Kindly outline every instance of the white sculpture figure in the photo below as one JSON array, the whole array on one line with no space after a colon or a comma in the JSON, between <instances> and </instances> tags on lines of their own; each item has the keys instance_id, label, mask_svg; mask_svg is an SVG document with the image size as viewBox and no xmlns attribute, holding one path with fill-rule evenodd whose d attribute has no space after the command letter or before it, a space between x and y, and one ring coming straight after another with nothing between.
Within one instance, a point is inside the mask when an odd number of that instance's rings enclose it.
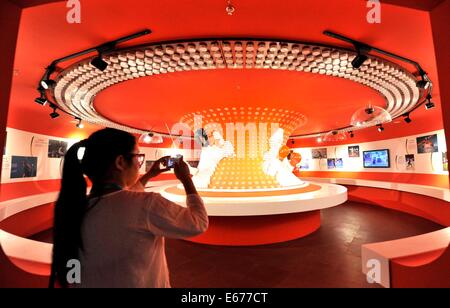
<instances>
[{"instance_id":1,"label":"white sculpture figure","mask_svg":"<svg viewBox=\"0 0 450 308\"><path fill-rule=\"evenodd\" d=\"M279 156L279 151L283 144L283 136L284 132L282 128L278 128L269 140L269 151L264 154L263 159L263 170L266 174L271 176L275 176L277 181L282 187L299 185L304 183L292 173L294 167L290 165L290 161L286 158L282 161L280 161Z\"/></svg>"},{"instance_id":2,"label":"white sculpture figure","mask_svg":"<svg viewBox=\"0 0 450 308\"><path fill-rule=\"evenodd\" d=\"M194 183L197 188L208 188L211 178L212 174L213 175L218 164L223 158L230 157L234 156L234 147L229 141L225 141L220 133L215 130L212 134L212 140L210 140L210 145L203 147L201 152L200 157L199 163L196 171L190 172L194 175L192 179Z\"/></svg>"},{"instance_id":3,"label":"white sculpture figure","mask_svg":"<svg viewBox=\"0 0 450 308\"><path fill-rule=\"evenodd\" d=\"M302 182L298 177L293 174L293 171L294 167L292 166L287 158L285 158L281 164L281 166L276 175L276 178L279 184L283 187L297 185L303 184L303 180Z\"/></svg>"},{"instance_id":4,"label":"white sculpture figure","mask_svg":"<svg viewBox=\"0 0 450 308\"><path fill-rule=\"evenodd\" d=\"M233 157L235 153L234 152L234 148L231 142L230 141L226 141L218 131L214 131L212 134L214 141L214 145L218 147L223 153L222 153L224 158L227 157Z\"/></svg>"},{"instance_id":5,"label":"white sculpture figure","mask_svg":"<svg viewBox=\"0 0 450 308\"><path fill-rule=\"evenodd\" d=\"M282 145L283 141L283 129L279 128L274 133L269 140L269 151L264 154L263 159L264 159L263 166L263 170L266 174L271 176L275 176L281 166L281 162L278 158L278 154L279 150Z\"/></svg>"}]
</instances>

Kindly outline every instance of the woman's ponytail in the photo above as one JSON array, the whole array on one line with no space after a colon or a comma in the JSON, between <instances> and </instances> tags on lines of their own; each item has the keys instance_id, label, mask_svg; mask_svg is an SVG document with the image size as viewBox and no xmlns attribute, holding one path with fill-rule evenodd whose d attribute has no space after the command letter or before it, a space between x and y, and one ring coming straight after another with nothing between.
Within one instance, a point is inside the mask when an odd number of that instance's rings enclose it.
<instances>
[{"instance_id":1,"label":"woman's ponytail","mask_svg":"<svg viewBox=\"0 0 450 308\"><path fill-rule=\"evenodd\" d=\"M68 271L67 262L72 259L79 259L79 249L82 249L81 230L81 225L87 205L87 184L83 174L82 164L78 158L79 149L87 146L87 139L74 144L65 155L62 176L60 193L55 205L54 214L54 230L52 266L49 286L53 288L55 280L63 287L67 287L68 283L66 277Z\"/></svg>"}]
</instances>

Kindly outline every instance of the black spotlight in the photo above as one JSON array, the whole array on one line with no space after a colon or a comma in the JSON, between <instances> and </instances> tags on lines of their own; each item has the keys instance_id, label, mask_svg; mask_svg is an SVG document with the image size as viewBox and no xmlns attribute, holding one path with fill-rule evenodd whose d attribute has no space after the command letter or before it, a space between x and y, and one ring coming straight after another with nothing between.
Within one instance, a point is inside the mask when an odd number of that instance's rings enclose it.
<instances>
[{"instance_id":1,"label":"black spotlight","mask_svg":"<svg viewBox=\"0 0 450 308\"><path fill-rule=\"evenodd\" d=\"M41 105L45 106L48 101L46 96L44 92L42 90L40 93L40 97L36 98L35 101L37 103Z\"/></svg>"},{"instance_id":2,"label":"black spotlight","mask_svg":"<svg viewBox=\"0 0 450 308\"><path fill-rule=\"evenodd\" d=\"M377 127L377 128L379 132L383 132L384 130L384 126L383 128L382 124L378 124Z\"/></svg>"},{"instance_id":3,"label":"black spotlight","mask_svg":"<svg viewBox=\"0 0 450 308\"><path fill-rule=\"evenodd\" d=\"M54 112L50 113L50 117L53 119L57 118L58 116L59 118L59 112L58 114L56 110L58 109L55 107L53 107L53 111Z\"/></svg>"},{"instance_id":4,"label":"black spotlight","mask_svg":"<svg viewBox=\"0 0 450 308\"><path fill-rule=\"evenodd\" d=\"M423 79L421 80L419 80L416 84L417 87L423 89L427 89L429 86L429 82Z\"/></svg>"},{"instance_id":5,"label":"black spotlight","mask_svg":"<svg viewBox=\"0 0 450 308\"><path fill-rule=\"evenodd\" d=\"M357 56L353 59L351 63L353 68L358 69L359 69L368 58L368 54L371 50L371 47L367 45L355 43L356 44L354 44L357 51Z\"/></svg>"},{"instance_id":6,"label":"black spotlight","mask_svg":"<svg viewBox=\"0 0 450 308\"><path fill-rule=\"evenodd\" d=\"M404 121L409 124L410 123L413 121L411 119L409 114L410 113L404 115L404 118L405 116Z\"/></svg>"},{"instance_id":7,"label":"black spotlight","mask_svg":"<svg viewBox=\"0 0 450 308\"><path fill-rule=\"evenodd\" d=\"M368 56L364 54L358 54L353 60L351 63L353 68L358 69L362 66L362 65L368 58Z\"/></svg>"},{"instance_id":8,"label":"black spotlight","mask_svg":"<svg viewBox=\"0 0 450 308\"><path fill-rule=\"evenodd\" d=\"M78 123L76 125L77 128L82 129L84 128L84 124L83 124L81 119L77 117L74 119L78 121Z\"/></svg>"},{"instance_id":9,"label":"black spotlight","mask_svg":"<svg viewBox=\"0 0 450 308\"><path fill-rule=\"evenodd\" d=\"M41 80L40 84L43 88L47 90L48 89L53 87L57 84L56 83L54 80L48 79L44 79L46 80Z\"/></svg>"},{"instance_id":10,"label":"black spotlight","mask_svg":"<svg viewBox=\"0 0 450 308\"><path fill-rule=\"evenodd\" d=\"M349 131L349 135L351 139L352 137L353 139L354 135L353 131Z\"/></svg>"},{"instance_id":11,"label":"black spotlight","mask_svg":"<svg viewBox=\"0 0 450 308\"><path fill-rule=\"evenodd\" d=\"M99 54L99 56L92 59L90 63L92 65L98 69L102 71L103 71L107 68L108 64L108 63L103 60L101 56L101 54Z\"/></svg>"},{"instance_id":12,"label":"black spotlight","mask_svg":"<svg viewBox=\"0 0 450 308\"><path fill-rule=\"evenodd\" d=\"M427 98L427 103L425 105L425 109L428 110L434 108L435 106L434 102L431 101L431 97L432 99L431 95L428 95Z\"/></svg>"},{"instance_id":13,"label":"black spotlight","mask_svg":"<svg viewBox=\"0 0 450 308\"><path fill-rule=\"evenodd\" d=\"M51 63L46 69L44 76L41 78L39 87L43 89L47 90L55 86L56 84L56 82L50 78L51 74L55 71L56 67L54 63Z\"/></svg>"},{"instance_id":14,"label":"black spotlight","mask_svg":"<svg viewBox=\"0 0 450 308\"><path fill-rule=\"evenodd\" d=\"M422 80L417 81L416 86L421 89L427 89L430 85L430 80L428 76L425 71L422 70L424 69L419 68L419 72L421 79Z\"/></svg>"},{"instance_id":15,"label":"black spotlight","mask_svg":"<svg viewBox=\"0 0 450 308\"><path fill-rule=\"evenodd\" d=\"M292 145L296 143L295 142L292 138L291 143Z\"/></svg>"}]
</instances>

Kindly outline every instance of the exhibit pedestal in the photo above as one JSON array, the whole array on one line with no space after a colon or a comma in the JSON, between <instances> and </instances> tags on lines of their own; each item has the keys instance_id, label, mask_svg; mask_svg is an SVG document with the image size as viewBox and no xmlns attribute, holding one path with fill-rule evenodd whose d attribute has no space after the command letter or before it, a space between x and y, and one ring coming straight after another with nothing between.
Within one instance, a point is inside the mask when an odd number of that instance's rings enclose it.
<instances>
[{"instance_id":1,"label":"exhibit pedestal","mask_svg":"<svg viewBox=\"0 0 450 308\"><path fill-rule=\"evenodd\" d=\"M234 217L226 216L213 216L209 217L210 224L208 230L204 233L198 236L186 239L186 240L198 243L214 245L237 246L249 246L270 244L284 242L304 237L316 231L320 226L320 210L315 211L265 216L238 216Z\"/></svg>"}]
</instances>

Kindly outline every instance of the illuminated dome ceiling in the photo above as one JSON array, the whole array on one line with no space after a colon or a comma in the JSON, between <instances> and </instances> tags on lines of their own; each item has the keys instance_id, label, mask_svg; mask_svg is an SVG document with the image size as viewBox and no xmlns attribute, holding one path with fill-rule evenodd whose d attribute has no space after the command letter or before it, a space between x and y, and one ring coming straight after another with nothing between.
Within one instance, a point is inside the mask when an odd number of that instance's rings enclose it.
<instances>
[{"instance_id":1,"label":"illuminated dome ceiling","mask_svg":"<svg viewBox=\"0 0 450 308\"><path fill-rule=\"evenodd\" d=\"M339 77L357 84L345 86L350 89L364 86L373 90L384 100L383 106L394 118L410 110L418 101L420 94L416 85L417 79L405 69L389 61L370 56L359 69L353 68L351 62L357 56L354 51L328 46L288 41L262 40L222 40L197 40L182 42L154 43L150 45L116 51L103 55L103 59L109 64L105 71L101 71L90 64L91 58L77 62L59 74L53 92L55 100L63 110L88 122L104 126L117 128L136 133L143 133L151 129L161 132L163 128L161 121L148 120L149 127L144 122L147 116L153 113L158 116L164 114L164 124L171 125L185 117L181 111L185 110L195 114L197 109L190 105L186 106L184 101L158 106L150 101L148 113L138 109L139 115L134 113L135 119L130 121L120 113L115 115L101 112L106 108L100 103L96 108L95 99L98 94L116 84L143 77L149 84L155 77L168 83L174 91L180 91L172 77L187 72L218 70L220 74L224 71L229 70L237 72L250 71L254 74L261 70L290 72L289 77L284 78L294 80L294 89L302 90L305 73L332 77L333 83ZM268 101L264 97L256 99L249 96L249 102L241 101L239 105L251 104L266 109L287 105L291 111L301 115L305 104L315 104L304 100L300 97L293 101L283 101L281 93L275 93L280 95L279 102ZM306 121L298 119L303 125L289 129L292 134L312 134L317 132L304 127ZM126 113L133 113L133 106L128 100L135 101L129 98L119 101L108 98L109 103L123 104L127 108ZM332 109L336 110L349 104L333 99L334 105ZM239 118L235 117L234 121L243 122L251 122L254 118L245 117ZM226 123L233 117L213 117L216 121ZM333 93L335 87L328 87L322 83L322 91ZM148 91L144 83L136 92L139 94ZM220 108L235 108L232 101ZM197 92L209 84L200 82ZM246 81L241 80L239 87L247 87ZM217 103L213 95L209 100L213 105ZM184 93L196 98L196 92ZM272 121L277 122L282 119L274 116ZM206 74L202 77L207 81L210 76ZM308 113L300 117L308 119Z\"/></svg>"},{"instance_id":2,"label":"illuminated dome ceiling","mask_svg":"<svg viewBox=\"0 0 450 308\"><path fill-rule=\"evenodd\" d=\"M420 62L433 81L437 81L437 74L432 35L428 12L382 3L382 24L370 25L366 20L367 9L365 0L334 1L322 0L294 0L261 2L257 0L232 1L236 9L232 17L225 12L226 1L220 0L179 1L175 2L136 0L129 3L118 0L109 0L107 8L102 0L82 0L82 23L69 25L65 18L67 13L66 0L23 9L16 51L8 120L9 127L56 136L65 136L78 132L72 118L62 113L60 117L51 121L49 117L50 109L34 103L37 94L36 87L46 67L54 60L147 28L152 30L152 34L118 45L120 49L104 55L111 64L103 74L88 64L94 53L60 64L52 78L59 82L55 91L55 103L65 110L96 123L107 121L128 127L132 131L150 131L167 132L166 125L170 127L184 117L193 113L226 108L254 108L280 109L299 114L304 117L299 126L292 131L292 135L305 135L329 131L348 126L355 111L370 105L386 108L394 116L406 111L418 97L417 88L412 87L414 67L388 58L392 63L371 56L366 68L354 73L348 65L354 54L352 45L323 35L323 30L332 30L371 45ZM438 82L434 82L433 95L437 108L430 110L419 108L413 114L414 125L395 124L396 130L386 129L382 138L406 135L415 131L419 127L442 127ZM218 41L222 56L216 58L210 44ZM242 57L236 57L235 40L242 43ZM260 41L265 43L264 58L257 58ZM222 45L229 41L231 58L227 58ZM99 127L87 124L83 132L90 133ZM176 50L179 43L183 45L185 58ZM248 56L247 45L253 45L252 57ZM207 62L213 60L212 66L202 69ZM276 50L270 51L271 43L276 43ZM188 44L194 44L191 57ZM210 56L204 57L206 50Z\"/></svg>"}]
</instances>

